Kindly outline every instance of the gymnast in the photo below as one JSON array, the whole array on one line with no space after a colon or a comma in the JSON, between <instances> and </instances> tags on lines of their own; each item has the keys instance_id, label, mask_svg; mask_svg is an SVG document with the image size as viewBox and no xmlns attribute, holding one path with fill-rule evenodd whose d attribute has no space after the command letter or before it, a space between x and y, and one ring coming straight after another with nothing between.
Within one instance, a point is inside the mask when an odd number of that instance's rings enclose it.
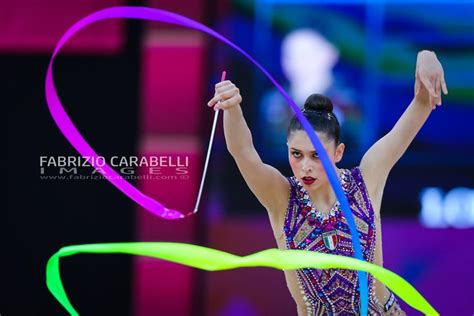
<instances>
[{"instance_id":1,"label":"gymnast","mask_svg":"<svg viewBox=\"0 0 474 316\"><path fill-rule=\"evenodd\" d=\"M287 131L288 158L293 176L285 177L275 168L262 162L253 144L251 132L246 124L241 107L242 97L237 86L227 79L215 85L215 95L207 104L215 110L224 109L224 130L227 147L247 184L262 205L266 208L277 244L279 249L298 249L353 257L354 253L348 224L329 182L317 153L300 123L295 116L291 119ZM321 141L337 174L350 206L360 239L364 260L383 267L383 259L380 209L385 184L390 171L407 149L433 109L441 105L441 92L448 94L443 69L434 52L423 50L417 56L413 99L392 130L372 145L362 158L359 165L351 169L337 168L336 163L340 162L346 146L340 140L340 127L334 112L331 99L319 94L312 94L305 101L303 112ZM340 269L317 270L305 268L298 270L288 270L284 272L288 288L297 306L298 315L352 315L360 313L357 271ZM369 315L405 315L393 293L369 274Z\"/></svg>"}]
</instances>

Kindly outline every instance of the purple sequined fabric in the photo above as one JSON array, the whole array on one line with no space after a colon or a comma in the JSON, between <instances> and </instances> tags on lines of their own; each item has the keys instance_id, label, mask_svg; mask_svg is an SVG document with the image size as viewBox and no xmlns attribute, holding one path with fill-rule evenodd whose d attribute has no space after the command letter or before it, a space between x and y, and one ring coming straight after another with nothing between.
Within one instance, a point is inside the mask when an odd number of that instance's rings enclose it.
<instances>
[{"instance_id":1,"label":"purple sequined fabric","mask_svg":"<svg viewBox=\"0 0 474 316\"><path fill-rule=\"evenodd\" d=\"M347 222L337 200L330 212L321 213L314 210L309 195L295 177L288 177L291 187L290 197L284 227L287 248L314 251L331 254L353 257L352 240ZM307 307L308 315L351 315L360 314L357 271L342 269L331 269L321 270L308 268L296 270L300 288L304 294L303 298ZM369 262L374 262L375 244L376 237L375 233L374 212L365 187L360 171L357 167L350 170L342 168L341 183L345 194L348 199L360 238L364 259ZM373 279L369 273L369 315L380 315L384 313L383 306L374 302L372 285ZM390 311L399 309L398 304L391 295L394 303Z\"/></svg>"}]
</instances>

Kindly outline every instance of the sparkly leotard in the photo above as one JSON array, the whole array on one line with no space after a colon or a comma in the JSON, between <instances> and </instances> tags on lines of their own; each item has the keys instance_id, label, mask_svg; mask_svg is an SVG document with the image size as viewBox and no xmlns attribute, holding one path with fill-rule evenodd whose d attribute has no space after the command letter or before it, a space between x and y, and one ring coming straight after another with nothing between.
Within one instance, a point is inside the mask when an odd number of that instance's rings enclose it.
<instances>
[{"instance_id":1,"label":"sparkly leotard","mask_svg":"<svg viewBox=\"0 0 474 316\"><path fill-rule=\"evenodd\" d=\"M288 177L291 187L290 196L284 224L284 230L287 248L314 251L353 257L352 240L347 222L337 200L329 213L322 213L314 209L308 193L295 177ZM305 268L307 269L296 270L297 279L305 302L308 315L351 315L360 314L360 307L357 271L342 269L332 269L322 270ZM375 233L374 212L360 171L358 167L351 169L342 169L341 178L342 187L350 205L359 235L364 259L369 262L374 262L375 244L376 238ZM374 293L374 278L368 273L369 291L369 315L394 315L403 314L393 293L391 292L386 302L379 302Z\"/></svg>"}]
</instances>

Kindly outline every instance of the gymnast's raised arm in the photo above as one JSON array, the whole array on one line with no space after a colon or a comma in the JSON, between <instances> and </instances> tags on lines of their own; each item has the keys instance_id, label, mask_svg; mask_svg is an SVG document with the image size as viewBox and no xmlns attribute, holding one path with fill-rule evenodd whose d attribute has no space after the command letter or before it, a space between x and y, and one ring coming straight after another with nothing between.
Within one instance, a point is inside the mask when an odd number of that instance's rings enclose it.
<instances>
[{"instance_id":1,"label":"gymnast's raised arm","mask_svg":"<svg viewBox=\"0 0 474 316\"><path fill-rule=\"evenodd\" d=\"M289 193L289 184L285 177L275 168L262 162L253 144L252 136L244 117L240 104L243 101L239 90L231 81L227 80L216 84L214 97L208 102L208 106L214 106L214 109L222 109L224 112L224 132L228 151L234 159L246 183L262 205L269 211L277 209L281 205L286 205Z\"/></svg>"},{"instance_id":2,"label":"gymnast's raised arm","mask_svg":"<svg viewBox=\"0 0 474 316\"><path fill-rule=\"evenodd\" d=\"M366 153L361 160L360 167L362 173L370 196L374 199L381 199L385 182L391 169L405 152L412 141L427 119L432 110L436 108L437 105L441 105L441 90L447 95L447 89L444 77L444 71L434 52L426 51L420 51L417 57L414 93L414 98L390 132L375 143Z\"/></svg>"}]
</instances>

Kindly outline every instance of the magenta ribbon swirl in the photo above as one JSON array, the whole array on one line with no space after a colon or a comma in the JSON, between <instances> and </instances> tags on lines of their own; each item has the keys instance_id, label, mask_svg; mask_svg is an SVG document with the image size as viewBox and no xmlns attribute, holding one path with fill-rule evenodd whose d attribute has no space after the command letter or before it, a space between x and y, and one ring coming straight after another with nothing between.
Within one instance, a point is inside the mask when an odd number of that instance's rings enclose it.
<instances>
[{"instance_id":1,"label":"magenta ribbon swirl","mask_svg":"<svg viewBox=\"0 0 474 316\"><path fill-rule=\"evenodd\" d=\"M331 185L334 190L349 225L354 248L354 257L364 261L359 238L348 202L339 182L336 172L331 163L324 148L313 129L296 104L270 74L261 65L242 49L212 29L196 21L174 13L157 9L142 7L112 7L95 12L80 20L67 30L56 46L48 66L45 85L47 103L52 116L60 130L76 150L83 156L97 158L97 154L82 136L68 116L59 100L53 80L52 68L54 59L64 44L78 31L88 25L101 20L116 18L124 18L150 20L174 24L204 32L220 40L240 52L264 73L286 100L303 126L319 155ZM107 164L99 168L95 163L96 159L92 159L92 166L121 191L145 209L156 215L166 219L177 219L186 217L182 212L167 208L159 202L144 194L124 179L112 168ZM368 297L367 276L366 272L358 271L361 306L361 315L367 315L368 305Z\"/></svg>"}]
</instances>

